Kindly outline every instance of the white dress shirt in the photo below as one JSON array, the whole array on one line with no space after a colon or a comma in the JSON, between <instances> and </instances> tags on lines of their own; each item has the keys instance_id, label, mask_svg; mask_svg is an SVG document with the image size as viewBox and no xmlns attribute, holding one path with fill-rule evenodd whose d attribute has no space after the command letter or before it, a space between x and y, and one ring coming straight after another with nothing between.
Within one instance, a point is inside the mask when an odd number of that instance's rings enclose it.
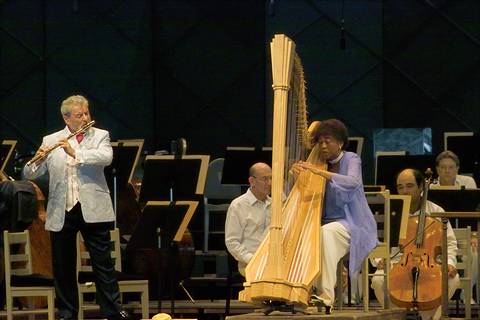
<instances>
[{"instance_id":1,"label":"white dress shirt","mask_svg":"<svg viewBox=\"0 0 480 320\"><path fill-rule=\"evenodd\" d=\"M78 160L68 155L67 160L67 183L66 206L66 211L69 212L76 204L79 200L79 185L77 173ZM79 144L75 136L68 140L68 141L73 149L76 151L79 149Z\"/></svg>"},{"instance_id":2,"label":"white dress shirt","mask_svg":"<svg viewBox=\"0 0 480 320\"><path fill-rule=\"evenodd\" d=\"M249 188L247 192L233 200L228 209L225 226L225 239L226 247L232 255L239 263L239 270L243 270L246 266L263 240L268 230L270 223L270 214L271 200L269 196L264 202L257 199Z\"/></svg>"},{"instance_id":3,"label":"white dress shirt","mask_svg":"<svg viewBox=\"0 0 480 320\"><path fill-rule=\"evenodd\" d=\"M464 175L460 175L456 174L455 184L451 187L458 188L465 187L465 189L477 189L477 186L475 181L473 177ZM437 180L431 185L437 186L436 185L440 186L440 182L441 181Z\"/></svg>"}]
</instances>

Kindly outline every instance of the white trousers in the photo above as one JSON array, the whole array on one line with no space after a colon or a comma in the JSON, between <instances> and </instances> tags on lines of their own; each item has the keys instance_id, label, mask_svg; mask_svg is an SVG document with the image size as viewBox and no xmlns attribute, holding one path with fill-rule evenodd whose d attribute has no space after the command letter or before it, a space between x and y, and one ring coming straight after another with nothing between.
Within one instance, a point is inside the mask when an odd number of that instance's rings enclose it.
<instances>
[{"instance_id":1,"label":"white trousers","mask_svg":"<svg viewBox=\"0 0 480 320\"><path fill-rule=\"evenodd\" d=\"M323 225L321 228L321 238L320 242L321 252L321 274L318 280L317 288L319 289L318 294L320 295L323 293L330 297L333 304L335 297L335 293L334 291L336 282L337 270L337 265L340 259L349 251L350 243L350 235L347 229L340 222L333 222Z\"/></svg>"},{"instance_id":2,"label":"white trousers","mask_svg":"<svg viewBox=\"0 0 480 320\"><path fill-rule=\"evenodd\" d=\"M376 297L383 308L384 304L384 277L379 275L384 275L384 270L377 270L374 274L379 276L373 276L372 279L371 287L374 291ZM436 320L440 319L441 315L441 305L439 307L431 310L421 311L419 312L423 320L429 320L431 319ZM460 285L460 281L458 273L454 278L448 278L448 291L449 299L452 297L456 290ZM391 306L394 306L393 302Z\"/></svg>"}]
</instances>

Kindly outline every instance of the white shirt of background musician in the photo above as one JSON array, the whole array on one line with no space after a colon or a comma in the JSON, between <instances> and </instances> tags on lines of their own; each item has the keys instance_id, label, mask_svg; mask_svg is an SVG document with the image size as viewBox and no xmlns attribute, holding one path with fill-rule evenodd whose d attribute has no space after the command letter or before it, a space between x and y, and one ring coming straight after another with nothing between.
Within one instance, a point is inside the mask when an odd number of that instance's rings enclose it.
<instances>
[{"instance_id":1,"label":"white shirt of background musician","mask_svg":"<svg viewBox=\"0 0 480 320\"><path fill-rule=\"evenodd\" d=\"M77 172L77 167L78 163L79 163L77 159L67 155L67 184L66 207L66 211L69 212L76 205L79 200L79 186ZM79 144L74 136L68 141L74 150L79 149Z\"/></svg>"},{"instance_id":2,"label":"white shirt of background musician","mask_svg":"<svg viewBox=\"0 0 480 320\"><path fill-rule=\"evenodd\" d=\"M259 201L248 188L247 192L233 200L227 212L225 227L225 243L229 251L236 260L239 261L239 268L245 267L253 256L260 244L263 240L268 230L270 223L270 214L271 200L269 196L265 202Z\"/></svg>"},{"instance_id":3,"label":"white shirt of background musician","mask_svg":"<svg viewBox=\"0 0 480 320\"><path fill-rule=\"evenodd\" d=\"M458 175L457 173L455 180L455 186L453 187L459 187L457 188L465 187L465 189L477 189L477 186L475 181L473 177L464 175ZM437 180L431 185L440 185L439 180Z\"/></svg>"}]
</instances>

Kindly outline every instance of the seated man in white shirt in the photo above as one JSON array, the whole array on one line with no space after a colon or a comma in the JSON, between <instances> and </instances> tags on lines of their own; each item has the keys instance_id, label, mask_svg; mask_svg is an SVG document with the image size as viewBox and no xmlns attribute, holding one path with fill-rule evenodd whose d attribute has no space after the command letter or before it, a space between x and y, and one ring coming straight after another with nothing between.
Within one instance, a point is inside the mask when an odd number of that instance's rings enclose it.
<instances>
[{"instance_id":1,"label":"seated man in white shirt","mask_svg":"<svg viewBox=\"0 0 480 320\"><path fill-rule=\"evenodd\" d=\"M414 169L406 169L398 174L396 181L397 192L401 195L411 195L410 215L419 215L421 204L421 197L423 190L423 177L422 173ZM460 281L456 270L457 242L451 225L448 223L447 235L448 257L448 288L449 298L454 294L455 290L459 287ZM380 276L373 276L371 286L375 293L375 296L382 306L384 305L384 277ZM431 310L419 311L423 320L432 319L436 320L441 318L441 305L439 307ZM434 203L427 200L425 211L427 214L433 212L444 212L442 208ZM392 247L390 252L394 254L391 261L392 266L401 261L401 254L398 247ZM377 262L377 275L383 274L383 259Z\"/></svg>"},{"instance_id":2,"label":"seated man in white shirt","mask_svg":"<svg viewBox=\"0 0 480 320\"><path fill-rule=\"evenodd\" d=\"M269 165L260 162L255 164L250 168L248 181L250 186L247 192L233 200L228 209L225 226L225 240L226 246L231 255L238 261L238 268L240 273L244 276L245 267L253 256L260 244L263 240L268 230L270 222L270 213L271 201L270 197L272 172Z\"/></svg>"},{"instance_id":3,"label":"seated man in white shirt","mask_svg":"<svg viewBox=\"0 0 480 320\"><path fill-rule=\"evenodd\" d=\"M438 180L432 185L445 186L451 186L455 188L476 189L477 187L475 180L472 177L464 175L459 175L458 173L460 166L460 161L457 155L451 151L446 150L439 154L436 159L436 169L438 176ZM476 234L472 234L471 244L472 252L472 264L471 268L472 272L472 290L477 283L478 275L478 256L477 247L478 247ZM471 303L475 303L472 297Z\"/></svg>"},{"instance_id":4,"label":"seated man in white shirt","mask_svg":"<svg viewBox=\"0 0 480 320\"><path fill-rule=\"evenodd\" d=\"M442 152L437 156L436 161L436 169L438 176L438 180L432 184L434 185L447 186L469 189L476 189L477 187L475 180L472 177L464 175L459 175L458 172L460 167L460 163L459 159L457 155L451 151L446 150Z\"/></svg>"}]
</instances>

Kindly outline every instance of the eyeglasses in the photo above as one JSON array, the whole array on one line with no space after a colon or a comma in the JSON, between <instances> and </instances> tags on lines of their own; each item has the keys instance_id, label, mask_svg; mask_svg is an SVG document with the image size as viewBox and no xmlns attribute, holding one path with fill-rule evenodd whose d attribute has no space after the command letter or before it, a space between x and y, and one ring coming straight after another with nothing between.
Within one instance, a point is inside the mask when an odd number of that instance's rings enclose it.
<instances>
[{"instance_id":1,"label":"eyeglasses","mask_svg":"<svg viewBox=\"0 0 480 320\"><path fill-rule=\"evenodd\" d=\"M254 177L256 179L261 180L263 182L267 182L272 180L272 177L270 176L256 177L258 176L251 176Z\"/></svg>"}]
</instances>

